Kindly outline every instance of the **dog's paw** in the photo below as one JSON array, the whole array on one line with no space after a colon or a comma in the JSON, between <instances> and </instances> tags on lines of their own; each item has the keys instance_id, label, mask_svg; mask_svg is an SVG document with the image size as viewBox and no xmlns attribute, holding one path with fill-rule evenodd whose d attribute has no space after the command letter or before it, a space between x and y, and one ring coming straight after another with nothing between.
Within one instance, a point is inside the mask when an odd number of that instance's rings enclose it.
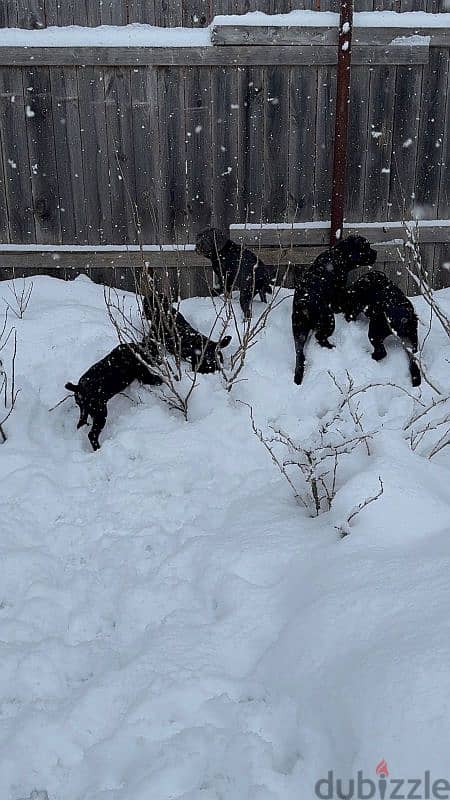
<instances>
[{"instance_id":1,"label":"dog's paw","mask_svg":"<svg viewBox=\"0 0 450 800\"><path fill-rule=\"evenodd\" d=\"M372 359L376 361L380 361L385 358L387 354L386 351L374 351L372 354Z\"/></svg>"},{"instance_id":2,"label":"dog's paw","mask_svg":"<svg viewBox=\"0 0 450 800\"><path fill-rule=\"evenodd\" d=\"M319 345L327 349L334 349L335 347L335 345L331 343L327 340L318 340Z\"/></svg>"},{"instance_id":3,"label":"dog's paw","mask_svg":"<svg viewBox=\"0 0 450 800\"><path fill-rule=\"evenodd\" d=\"M302 383L304 374L302 370L301 372L296 372L294 376L294 383L297 385L301 385Z\"/></svg>"}]
</instances>

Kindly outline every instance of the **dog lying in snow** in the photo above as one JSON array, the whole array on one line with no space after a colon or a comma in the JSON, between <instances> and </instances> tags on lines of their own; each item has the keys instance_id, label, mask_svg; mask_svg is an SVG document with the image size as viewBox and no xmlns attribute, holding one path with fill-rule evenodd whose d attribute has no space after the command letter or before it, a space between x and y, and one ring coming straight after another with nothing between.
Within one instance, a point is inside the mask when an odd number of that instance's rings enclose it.
<instances>
[{"instance_id":1,"label":"dog lying in snow","mask_svg":"<svg viewBox=\"0 0 450 800\"><path fill-rule=\"evenodd\" d=\"M88 416L92 417L92 426L89 432L88 437L94 450L98 450L100 446L98 438L105 425L107 417L107 403L111 398L125 389L135 380L148 385L159 385L163 382L161 378L151 372L140 359L146 360L145 349L133 344L121 344L112 350L109 354L89 368L81 377L76 385L70 382L66 383L65 388L74 393L75 401L80 409L80 418L77 426L77 430L88 423Z\"/></svg>"},{"instance_id":2,"label":"dog lying in snow","mask_svg":"<svg viewBox=\"0 0 450 800\"><path fill-rule=\"evenodd\" d=\"M361 277L347 289L344 301L344 311L347 321L354 320L363 312L369 320L368 337L374 348L372 358L378 361L386 357L387 353L384 344L385 338L393 334L399 338L404 346L408 355L412 385L416 387L421 384L421 376L419 367L413 355L418 351L418 320L412 304L400 288L389 279L385 274L378 271L373 271Z\"/></svg>"},{"instance_id":3,"label":"dog lying in snow","mask_svg":"<svg viewBox=\"0 0 450 800\"><path fill-rule=\"evenodd\" d=\"M215 228L209 228L198 234L196 241L196 252L209 259L212 263L212 267L219 282L218 294L231 294L233 288L240 288L240 305L246 319L251 318L251 307L253 298L258 294L262 302L267 303L267 294L272 294L273 275L271 270L251 251L242 247L230 240L224 232Z\"/></svg>"},{"instance_id":4,"label":"dog lying in snow","mask_svg":"<svg viewBox=\"0 0 450 800\"><path fill-rule=\"evenodd\" d=\"M341 309L341 296L345 289L348 273L357 267L373 265L378 255L365 238L360 236L350 236L335 245L329 250L318 256L310 267L301 271L295 289L292 314L292 326L296 355L296 363L294 381L298 385L302 383L305 363L304 349L309 333L315 331L316 339L322 347L330 348L335 347L327 339L334 332L335 324L334 313Z\"/></svg>"},{"instance_id":5,"label":"dog lying in snow","mask_svg":"<svg viewBox=\"0 0 450 800\"><path fill-rule=\"evenodd\" d=\"M192 370L201 373L212 373L218 370L223 360L221 350L227 347L231 341L232 336L226 336L216 342L205 336L192 327L182 314L172 306L168 298L162 295L144 295L142 303L144 314L150 324L150 332L149 339L158 345L162 345L171 353L191 362Z\"/></svg>"}]
</instances>

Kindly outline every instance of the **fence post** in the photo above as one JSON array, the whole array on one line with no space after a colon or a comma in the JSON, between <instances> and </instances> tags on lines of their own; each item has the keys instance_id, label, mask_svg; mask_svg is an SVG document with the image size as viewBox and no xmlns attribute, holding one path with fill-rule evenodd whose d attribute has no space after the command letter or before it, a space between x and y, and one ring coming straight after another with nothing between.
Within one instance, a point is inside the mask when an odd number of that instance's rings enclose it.
<instances>
[{"instance_id":1,"label":"fence post","mask_svg":"<svg viewBox=\"0 0 450 800\"><path fill-rule=\"evenodd\" d=\"M353 15L353 0L341 0L338 52L336 109L332 187L330 245L335 244L342 234L345 198L347 141L350 92L351 51L352 37Z\"/></svg>"}]
</instances>

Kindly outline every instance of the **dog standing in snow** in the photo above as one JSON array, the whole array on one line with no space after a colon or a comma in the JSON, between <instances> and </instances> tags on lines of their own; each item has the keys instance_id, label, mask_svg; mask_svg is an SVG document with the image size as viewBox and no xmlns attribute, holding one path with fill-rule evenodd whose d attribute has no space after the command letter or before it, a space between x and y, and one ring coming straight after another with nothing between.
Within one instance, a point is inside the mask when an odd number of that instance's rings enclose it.
<instances>
[{"instance_id":1,"label":"dog standing in snow","mask_svg":"<svg viewBox=\"0 0 450 800\"><path fill-rule=\"evenodd\" d=\"M414 355L418 349L418 320L412 304L400 288L389 279L385 274L378 271L373 271L361 277L347 289L344 302L344 311L347 321L354 320L363 312L369 320L368 337L374 349L371 357L377 361L384 359L387 354L384 344L384 340L391 335L397 336L403 344L408 355L412 385L416 387L421 384L421 377L420 370Z\"/></svg>"},{"instance_id":2,"label":"dog standing in snow","mask_svg":"<svg viewBox=\"0 0 450 800\"><path fill-rule=\"evenodd\" d=\"M298 385L302 383L305 363L304 347L310 332L315 331L316 338L320 345L330 349L334 347L328 340L334 331L335 325L334 313L341 310L341 297L345 290L348 273L359 266L371 266L375 262L377 255L365 238L360 236L350 236L335 245L329 250L318 256L310 267L301 270L296 285L293 302L292 319L292 326L296 355L294 382Z\"/></svg>"},{"instance_id":3,"label":"dog standing in snow","mask_svg":"<svg viewBox=\"0 0 450 800\"><path fill-rule=\"evenodd\" d=\"M150 324L150 334L148 338L156 345L161 345L174 355L191 362L192 370L201 373L212 373L218 370L223 360L221 350L227 347L231 341L232 337L228 335L216 342L208 338L192 327L182 314L172 305L167 297L156 294L150 295L144 295L142 301L144 314Z\"/></svg>"},{"instance_id":4,"label":"dog standing in snow","mask_svg":"<svg viewBox=\"0 0 450 800\"><path fill-rule=\"evenodd\" d=\"M234 288L240 288L240 305L246 319L251 318L251 309L253 298L258 294L262 302L267 303L267 294L272 294L272 285L274 280L271 269L266 266L252 251L243 248L229 239L223 231L215 228L209 228L198 234L196 241L196 252L210 260L215 274L219 282L218 293L230 295Z\"/></svg>"},{"instance_id":5,"label":"dog standing in snow","mask_svg":"<svg viewBox=\"0 0 450 800\"><path fill-rule=\"evenodd\" d=\"M114 349L106 356L87 370L81 377L76 385L70 382L66 383L65 388L74 393L75 401L80 409L80 418L77 426L77 430L88 423L88 416L92 417L92 427L87 435L95 452L100 446L98 438L105 425L107 417L107 403L111 398L125 389L135 380L148 385L161 385L163 381L160 377L152 373L146 365L146 355L144 349L135 344L121 344Z\"/></svg>"}]
</instances>

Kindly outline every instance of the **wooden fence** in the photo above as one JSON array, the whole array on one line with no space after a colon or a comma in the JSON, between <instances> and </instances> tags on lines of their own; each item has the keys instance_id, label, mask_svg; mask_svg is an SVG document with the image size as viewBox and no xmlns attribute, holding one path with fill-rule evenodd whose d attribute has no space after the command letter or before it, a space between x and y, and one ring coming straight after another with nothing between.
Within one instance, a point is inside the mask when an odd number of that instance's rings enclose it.
<instances>
[{"instance_id":1,"label":"wooden fence","mask_svg":"<svg viewBox=\"0 0 450 800\"><path fill-rule=\"evenodd\" d=\"M17 47L0 43L0 278L32 270L67 276L82 269L98 280L130 285L129 267L139 263L140 253L126 252L126 245L137 244L136 203L143 241L154 246L192 243L198 230L211 224L222 227L246 223L288 223L329 219L336 62L336 31L333 26L289 31L253 30L217 28L214 47ZM391 45L391 39L412 29L356 28L351 85L351 112L346 220L356 222L383 222L409 218L417 207L426 219L444 220L450 217L449 28L419 30L430 39ZM251 3L128 1L101 4L79 0L9 0L0 7L0 24L19 25L125 23L133 20L174 25L209 21L213 13L247 10ZM147 256L150 263L190 269L182 285L183 294L205 292L204 263L190 249L158 251L152 248ZM449 284L449 227L436 225L422 252L437 287ZM279 235L260 243L265 258L292 259L291 248L278 248ZM257 2L260 10L290 11L291 2ZM391 273L399 270L394 249L383 248ZM298 248L294 260L300 263L311 260L313 250ZM313 247L323 246L322 240L309 241Z\"/></svg>"}]
</instances>

